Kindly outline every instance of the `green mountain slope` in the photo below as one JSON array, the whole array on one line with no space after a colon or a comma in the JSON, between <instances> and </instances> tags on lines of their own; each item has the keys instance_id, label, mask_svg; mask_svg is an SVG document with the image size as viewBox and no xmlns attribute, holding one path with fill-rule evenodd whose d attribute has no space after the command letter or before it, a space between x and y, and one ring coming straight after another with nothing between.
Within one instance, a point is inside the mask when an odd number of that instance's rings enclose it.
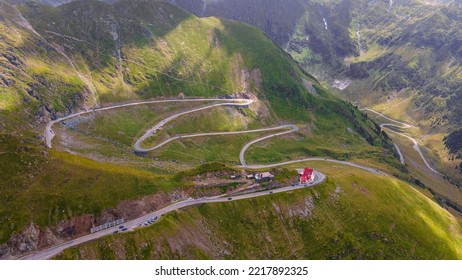
<instances>
[{"instance_id":1,"label":"green mountain slope","mask_svg":"<svg viewBox=\"0 0 462 280\"><path fill-rule=\"evenodd\" d=\"M351 77L368 80L375 90L382 94L384 98L389 97L391 91L401 92L406 89L411 89L417 92L412 99L412 105L408 111L410 116L424 126L435 131L448 131L459 128L462 115L460 111L461 103L459 75L461 64L460 39L462 35L459 31L462 17L456 4L437 6L429 6L413 3L408 5L398 6L386 13L395 17L385 16L385 9L376 5L375 14L367 13L364 18L358 17L358 22L362 22L361 35L364 44L363 54L351 60L350 73Z\"/></svg>"},{"instance_id":2,"label":"green mountain slope","mask_svg":"<svg viewBox=\"0 0 462 280\"><path fill-rule=\"evenodd\" d=\"M460 259L462 255L462 235L460 223L451 215L434 203L404 183L388 177L378 177L344 168L318 167L330 177L327 182L314 188L250 200L219 204L209 204L172 213L162 217L158 223L131 233L116 234L78 247L65 250L57 259L241 259Z\"/></svg>"},{"instance_id":3,"label":"green mountain slope","mask_svg":"<svg viewBox=\"0 0 462 280\"><path fill-rule=\"evenodd\" d=\"M309 0L269 1L246 1L238 0L218 1L196 0L173 0L169 1L201 16L220 16L240 20L258 27L263 30L282 47L309 72L322 80L343 90L338 92L339 96L366 106L381 106L382 111L396 105L396 110L400 112L398 117L416 122L423 130L423 135L431 134L430 138L435 138L433 145L425 140L426 144L440 157L440 161L454 169L460 162L446 159L457 157L457 151L449 155L447 151L442 152L444 137L461 129L462 109L462 100L460 78L462 57L460 49L462 36L460 32L462 19L460 1L417 1L413 0L393 1L360 1L338 0L313 1ZM454 151L453 147L447 146L449 150ZM335 79L343 83L334 83Z\"/></svg>"},{"instance_id":4,"label":"green mountain slope","mask_svg":"<svg viewBox=\"0 0 462 280\"><path fill-rule=\"evenodd\" d=\"M384 95L393 90L399 91L405 88L411 88L418 91L419 95L414 98L415 109L424 110L429 114L439 114L426 125L445 129L444 125L450 123L449 129L458 127L461 119L458 74L460 70L460 26L461 22L460 1L341 1L337 0L315 1L306 0L274 1L265 1L265 9L259 9L261 3L257 1L239 1L176 0L171 2L183 7L201 16L221 16L247 22L263 30L280 45L285 47L289 53L307 69L327 71L331 79L345 76L352 79L359 80L370 77L370 89L380 90ZM426 121L425 116L415 116L417 120ZM437 100L447 101L448 107L444 110L444 103Z\"/></svg>"},{"instance_id":5,"label":"green mountain slope","mask_svg":"<svg viewBox=\"0 0 462 280\"><path fill-rule=\"evenodd\" d=\"M212 16L218 16L246 22L261 29L279 45L285 49L300 63L320 78L325 77L320 73L329 72L333 69L342 67L342 58L355 53L356 49L354 41L350 40L349 29L352 18L350 6L356 5L350 1L325 1L297 0L279 1L275 0L259 1L229 0L224 1L194 0L167 0L171 3L182 7L201 17Z\"/></svg>"},{"instance_id":6,"label":"green mountain slope","mask_svg":"<svg viewBox=\"0 0 462 280\"><path fill-rule=\"evenodd\" d=\"M87 88L94 96L86 98L89 103L109 102L163 96L176 96L181 92L188 96L216 96L245 90L239 82L240 76L229 71L245 68L250 71L258 67L262 80L262 90L267 91L267 95L281 98L292 97L302 100L310 97L302 87L299 79L287 57L279 50L262 34L251 28L232 22L222 22L216 19L208 19L200 20L170 5L153 1L120 1L112 6L98 1L78 1L56 8L29 3L19 8L43 41L57 46L73 61L66 67L75 67L75 74L79 73L88 80ZM30 65L34 74L46 80L46 70L32 61ZM52 104L48 104L52 111L66 111ZM260 53L244 51L247 49L261 49ZM61 56L64 65L66 58ZM256 83L252 90L257 91Z\"/></svg>"},{"instance_id":7,"label":"green mountain slope","mask_svg":"<svg viewBox=\"0 0 462 280\"><path fill-rule=\"evenodd\" d=\"M151 125L167 115L192 107L176 105L136 107L97 113L67 121L54 127L58 133L51 150L44 147L42 134L46 121L78 111L135 100L187 97L248 96L258 101L249 108L221 108L174 121L159 137L209 130L222 131L267 127L294 122L302 128L296 134L262 143L249 150L249 160L256 163L269 163L282 160L316 156L355 161L378 168L407 180L413 180L399 163L396 153L387 135L371 120L351 105L335 98L312 77L303 71L289 56L261 31L248 25L218 18L199 18L169 4L156 1L120 1L112 5L92 0L83 0L52 8L32 2L14 6L0 1L0 31L1 39L0 136L0 258L13 258L88 233L91 227L118 218L131 219L175 201L197 195L214 195L232 190L236 185L226 184L203 190L193 178L228 172L238 159L238 152L243 145L259 135L227 137L179 141L159 151L140 155L133 152L132 143ZM412 225L406 229L406 236L417 238L425 227L412 232L413 225L424 219L440 227L453 225L456 236L440 239L447 244L442 250L408 256L419 258L458 258L458 225L448 213L425 200L403 185L412 199L418 199L417 210L422 212L424 217L406 215L400 223ZM355 227L364 227L360 220L354 219L344 227L354 232ZM376 207L376 218L390 210ZM364 184L368 189L381 182L371 177L372 183ZM227 229L216 233L217 238L225 238ZM358 254L357 257L373 258L381 256ZM264 224L255 224L256 231L264 229ZM349 190L344 199L355 199ZM432 216L433 211L441 211L436 218ZM290 201L290 196L281 196L282 200ZM324 170L333 174L328 167L320 165ZM367 240L366 235L361 235L358 240ZM425 245L427 238L424 234L421 241ZM316 257L333 257L335 253ZM441 213L448 216L441 222ZM245 254L236 252L236 258ZM380 225L389 228L388 222Z\"/></svg>"}]
</instances>

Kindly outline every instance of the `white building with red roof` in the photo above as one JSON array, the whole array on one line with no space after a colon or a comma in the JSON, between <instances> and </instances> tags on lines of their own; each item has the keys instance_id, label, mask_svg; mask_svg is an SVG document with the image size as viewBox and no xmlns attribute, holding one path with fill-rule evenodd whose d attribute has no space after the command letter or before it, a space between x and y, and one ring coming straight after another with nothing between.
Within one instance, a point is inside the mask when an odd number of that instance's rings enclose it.
<instances>
[{"instance_id":1,"label":"white building with red roof","mask_svg":"<svg viewBox=\"0 0 462 280\"><path fill-rule=\"evenodd\" d=\"M314 174L314 170L309 168L305 168L303 171L299 172L300 176L300 184L306 184L311 182L314 181L315 177Z\"/></svg>"}]
</instances>

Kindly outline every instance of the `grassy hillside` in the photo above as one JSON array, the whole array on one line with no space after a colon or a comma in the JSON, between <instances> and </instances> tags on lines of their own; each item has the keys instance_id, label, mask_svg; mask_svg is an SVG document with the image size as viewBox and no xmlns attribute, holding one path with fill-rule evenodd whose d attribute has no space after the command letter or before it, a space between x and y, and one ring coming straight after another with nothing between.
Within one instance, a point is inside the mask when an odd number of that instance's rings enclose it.
<instances>
[{"instance_id":1,"label":"grassy hillside","mask_svg":"<svg viewBox=\"0 0 462 280\"><path fill-rule=\"evenodd\" d=\"M235 164L242 145L260 134L172 143L163 150L140 156L133 153L132 144L143 131L162 117L190 106L144 106L88 115L83 118L56 125L58 136L54 141L54 150L44 148L42 134L45 122L80 110L133 100L185 96L200 96L213 97L236 93L258 99L259 103L246 110L221 109L172 124L161 137L210 129L231 130L274 126L289 122L311 127L297 136L308 140L313 128L320 137L336 131L336 136L346 132L350 135L326 144L315 154L343 158L335 152L340 144L351 153L355 150L381 151L371 158L371 162L379 162L383 159L395 166L397 162L390 144L373 123L367 120L352 107L334 98L319 85L316 80L299 68L295 62L260 31L253 27L236 22L214 18L200 19L171 5L154 1L121 1L113 5L91 0L83 0L54 8L31 2L13 6L1 1L0 18L1 77L0 98L0 192L0 257L15 256L88 232L90 227L120 216L129 218L141 213L143 209L130 213L120 207L121 203L140 203L152 208L187 195L189 184L176 181L178 171L191 169L213 160ZM309 156L318 146L306 148L310 140L291 148L289 155L294 157ZM265 152L265 157L272 158L283 152ZM211 124L210 118L225 124L219 128ZM330 118L337 120L335 126L326 125ZM143 199L154 199L155 203L145 203Z\"/></svg>"},{"instance_id":2,"label":"grassy hillside","mask_svg":"<svg viewBox=\"0 0 462 280\"><path fill-rule=\"evenodd\" d=\"M197 0L164 0L182 7L201 17L210 16L217 16L242 21L257 27L265 32L279 45L287 50L296 60L313 73L319 74L324 71L316 71L322 69L326 70L330 67L343 67L339 58L355 53L354 42L350 40L348 28L352 19L350 7L351 2L334 0L324 1L300 0L287 0L283 2L276 0L256 1L234 0L219 1ZM264 5L264 10L260 7Z\"/></svg>"},{"instance_id":3,"label":"grassy hillside","mask_svg":"<svg viewBox=\"0 0 462 280\"><path fill-rule=\"evenodd\" d=\"M335 90L339 97L366 106L378 108L403 120L414 122L421 128L422 141L438 161L441 171L454 180L460 180L460 149L455 149L454 141L444 141L453 138L461 130L462 107L461 82L461 24L460 1L366 1L330 0L326 1L294 0L285 1L282 8L280 1L265 1L265 9L261 9L258 1L251 2L240 0L217 1L197 0L177 0L172 2L200 16L216 15L244 21L263 30L292 56L305 69L327 84L334 85L334 81L339 80L350 86L343 90Z\"/></svg>"},{"instance_id":4,"label":"grassy hillside","mask_svg":"<svg viewBox=\"0 0 462 280\"><path fill-rule=\"evenodd\" d=\"M362 23L360 31L362 35L363 53L355 58L350 59L350 74L355 78L364 79L376 93L377 99L370 98L369 102L381 103L395 98L397 92L403 92L407 89L413 89L412 101L406 109L410 116L430 132L451 131L459 128L461 119L460 108L459 82L461 67L460 45L459 41L462 35L459 31L461 15L457 5L427 6L422 4L412 3L399 6L385 13L385 8L378 5L373 17L368 13L365 17L358 16L358 22ZM391 14L396 17L387 16Z\"/></svg>"},{"instance_id":5,"label":"grassy hillside","mask_svg":"<svg viewBox=\"0 0 462 280\"><path fill-rule=\"evenodd\" d=\"M205 205L175 212L167 215L154 225L131 233L114 235L78 247L65 250L57 259L249 259L462 259L462 228L457 219L408 185L398 180L388 177L377 177L364 172L341 166L331 167L317 163L317 168L329 176L327 182L313 188L249 200L218 204Z\"/></svg>"},{"instance_id":6,"label":"grassy hillside","mask_svg":"<svg viewBox=\"0 0 462 280\"><path fill-rule=\"evenodd\" d=\"M239 151L244 144L264 133L176 141L159 150L145 154L133 153L132 143L150 126L170 114L206 104L147 105L89 114L54 126L57 134L51 151L44 147L41 134L46 121L83 109L136 100L185 97L248 96L259 101L246 109L220 108L178 118L144 144L148 145L174 135L197 132L232 131L268 127L289 123L297 124L302 129L295 134L259 143L247 151L248 162L265 163L311 156L328 157L359 162L411 180L405 169L399 163L389 138L374 122L349 104L336 99L258 29L238 22L215 18L199 18L168 4L155 1L120 1L113 5L91 0L83 0L54 8L30 2L14 7L1 2L0 32L1 40L0 134L0 257L15 256L87 233L90 227L118 217L131 218L197 192L189 181L181 178L202 171L221 172L223 165L206 165L214 161L237 165ZM152 228L125 236L133 236L126 258L190 258L278 258L392 258L394 253L398 258L460 258L459 226L452 217L402 183L390 178L380 179L368 174L320 164L312 164L334 177L318 189L225 205L204 206L169 216L158 225L168 229L165 236ZM167 244L171 233L176 239L185 227L202 236L203 227L193 224L197 218L215 237L205 242L206 248L197 249L198 239L192 239L177 251L163 245L137 251L144 237ZM279 223L277 207L270 208L270 203L293 209L311 196L315 209L286 211ZM291 231L295 240L273 245L255 254L257 246L284 234ZM87 257L111 258L111 250L102 245L96 249L89 244ZM311 237L324 244L339 244L328 249L310 248ZM225 225L210 218L215 211L231 222ZM224 239L233 249L215 250L212 244L222 244ZM299 251L289 252L287 244L304 244ZM440 249L429 250L431 238L438 240ZM359 197L358 190L371 193L363 202ZM321 235L314 234L313 227L321 227ZM328 233L333 231L339 234L337 240ZM67 257L75 257L76 250L71 250ZM360 205L358 209L350 209L350 205ZM227 192L226 185L217 191ZM274 234L268 231L274 224ZM125 244L123 238L115 244ZM38 233L30 233L36 226Z\"/></svg>"},{"instance_id":7,"label":"grassy hillside","mask_svg":"<svg viewBox=\"0 0 462 280\"><path fill-rule=\"evenodd\" d=\"M123 200L139 198L145 195L171 191L174 185L169 179L149 172L126 168L120 166L101 163L64 153L53 151L45 155L35 154L35 148L28 145L17 143L13 144L2 142L2 149L6 143L6 148L26 150L28 153L11 152L3 150L1 165L2 169L1 179L0 216L2 226L0 228L0 242L4 243L10 239L12 234L20 232L32 222L41 228L51 225L56 225L60 222L80 215L91 214L97 219L104 209L114 207Z\"/></svg>"},{"instance_id":8,"label":"grassy hillside","mask_svg":"<svg viewBox=\"0 0 462 280\"><path fill-rule=\"evenodd\" d=\"M27 120L38 122L42 122L58 115L67 114L84 104L90 94L76 72L72 70L64 57L38 34L33 31L15 7L0 1L0 33L2 37L0 44L1 55L0 60L1 73L0 78L0 117L1 121L0 132L15 130L22 128L29 129L25 125Z\"/></svg>"},{"instance_id":9,"label":"grassy hillside","mask_svg":"<svg viewBox=\"0 0 462 280\"><path fill-rule=\"evenodd\" d=\"M251 27L238 23L211 18L207 19L199 19L168 4L151 1L121 1L113 5L109 5L96 1L79 1L54 9L42 6L36 7L22 7L25 15L37 30L44 30L44 36L50 40L58 43L78 62L87 66L80 71L90 71L100 102L107 102L164 96L176 96L182 92L187 96L216 96L239 91L265 91L266 96L280 97L283 102L286 97L299 98L306 101L309 96L303 97L305 91L300 85L300 80L294 70L294 64L262 33ZM248 78L242 79L240 70L246 70ZM68 16L75 11L79 16Z\"/></svg>"}]
</instances>

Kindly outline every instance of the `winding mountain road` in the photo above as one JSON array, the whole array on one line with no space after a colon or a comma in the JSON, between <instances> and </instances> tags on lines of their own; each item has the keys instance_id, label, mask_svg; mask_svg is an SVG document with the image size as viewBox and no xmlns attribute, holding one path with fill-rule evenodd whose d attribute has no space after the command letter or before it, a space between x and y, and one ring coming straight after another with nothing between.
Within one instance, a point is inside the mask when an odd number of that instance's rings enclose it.
<instances>
[{"instance_id":1,"label":"winding mountain road","mask_svg":"<svg viewBox=\"0 0 462 280\"><path fill-rule=\"evenodd\" d=\"M196 112L205 110L210 109L221 106L248 106L254 102L250 99L228 99L232 102L228 102L226 99L222 99L218 101L227 101L223 103L218 103L178 113L168 117L158 123L153 127L146 132L143 136L138 139L134 145L135 150L142 152L146 152L151 151L157 149L174 140L182 138L187 138L207 136L238 134L272 130L280 128L270 128L266 129L232 132L206 133L184 135L171 138L156 146L151 148L142 148L141 143L146 139L158 131L162 129L165 124L183 115L190 114ZM178 100L173 100L170 102L181 102ZM215 101L217 100L211 99L207 101ZM185 101L189 99L185 99L180 101Z\"/></svg>"},{"instance_id":2,"label":"winding mountain road","mask_svg":"<svg viewBox=\"0 0 462 280\"><path fill-rule=\"evenodd\" d=\"M323 183L327 179L325 175L319 172L314 171L315 179L307 185L302 185L290 186L277 189L251 193L237 196L229 197L224 196L204 197L203 198L183 200L171 205L133 220L121 224L130 230L132 230L137 227L142 227L144 223L152 219L186 207L211 203L223 203L247 199L265 196L279 193L288 192L308 187L311 187ZM49 259L68 248L94 240L98 239L105 236L113 234L116 228L110 228L91 234L86 235L40 251L31 255L21 258L27 260L40 260Z\"/></svg>"},{"instance_id":3,"label":"winding mountain road","mask_svg":"<svg viewBox=\"0 0 462 280\"><path fill-rule=\"evenodd\" d=\"M246 99L228 99L227 102L214 104L178 113L163 119L147 131L143 136L138 139L134 145L134 150L141 152L146 152L156 150L169 143L176 140L198 137L217 136L242 134L260 132L289 129L285 131L269 135L253 140L248 143L241 149L239 157L241 165L236 167L251 169L259 169L270 168L297 163L313 161L323 161L352 166L379 175L385 175L384 173L375 169L360 165L355 163L323 158L307 158L283 162L274 164L260 165L248 165L245 160L245 152L254 144L275 137L295 132L299 130L298 125L290 124L269 128L251 130L228 132L200 133L175 136L166 140L155 146L148 148L142 148L141 143L149 137L153 135L169 122L181 116L192 113L220 106L248 106L252 104L254 100ZM170 102L176 102L183 101L185 100L173 100ZM216 101L214 99L209 101Z\"/></svg>"},{"instance_id":4,"label":"winding mountain road","mask_svg":"<svg viewBox=\"0 0 462 280\"><path fill-rule=\"evenodd\" d=\"M395 120L380 113L372 109L366 108L362 109L359 109L363 111L368 111L373 113L392 122L393 123L386 123L380 124L381 129L382 128L388 128L388 131L406 138L410 140L413 144L413 148L420 156L426 167L436 174L440 174L441 176L441 173L439 172L430 165L423 154L418 144L417 140L403 133L395 131L396 130L391 129L391 127L395 127L401 129L408 129L415 126L406 123ZM398 151L400 155L401 161L403 164L404 162L404 158L398 146ZM395 146L397 147L396 143Z\"/></svg>"},{"instance_id":5,"label":"winding mountain road","mask_svg":"<svg viewBox=\"0 0 462 280\"><path fill-rule=\"evenodd\" d=\"M269 128L242 131L228 132L202 133L177 136L171 138L151 148L142 148L141 143L149 137L161 129L164 125L180 116L220 106L248 106L253 103L253 100L247 99L229 99L207 98L202 98L198 99L177 99L136 102L92 109L84 111L51 121L47 124L44 133L45 140L47 147L51 148L53 139L55 134L52 128L54 124L58 123L71 118L94 112L126 107L149 104L173 102L211 102L216 101L221 103L204 106L194 109L178 113L164 119L151 128L141 137L135 142L134 147L135 151L145 152L157 149L172 141L187 138L250 133L283 130L287 130L259 138L248 143L241 149L239 157L241 164L238 168L255 169L263 169L304 162L313 161L322 161L351 166L379 175L387 175L381 171L354 163L324 158L308 158L289 161L280 163L264 165L248 165L245 160L245 153L251 145L271 138L298 131L300 129L296 125L290 124ZM220 196L183 200L151 213L130 221L126 222L122 225L131 230L140 226L151 219L185 207L207 203L221 203L252 198L284 192L288 192L307 187L306 185L295 185L267 191L257 192L231 197ZM27 260L40 259L48 259L60 253L65 249L112 234L115 229L110 228L98 232L80 237L40 251L22 258ZM308 187L318 185L325 181L326 176L318 171L314 171L315 178L312 182L308 184Z\"/></svg>"},{"instance_id":6,"label":"winding mountain road","mask_svg":"<svg viewBox=\"0 0 462 280\"><path fill-rule=\"evenodd\" d=\"M165 123L178 117L182 115L219 106L247 106L254 102L248 99L230 99L208 98L199 98L197 99L180 99L158 100L135 102L128 103L105 107L95 108L83 111L50 121L46 126L44 132L45 141L48 148L52 148L52 141L55 136L52 126L57 123L79 116L92 113L94 112L110 110L120 108L137 106L141 105L156 104L161 103L184 102L204 102L223 101L227 101L227 102L215 104L210 106L207 106L176 114L162 121L157 125L151 129L141 138L137 142L141 142L148 137L150 132L153 133L158 129L162 127Z\"/></svg>"}]
</instances>

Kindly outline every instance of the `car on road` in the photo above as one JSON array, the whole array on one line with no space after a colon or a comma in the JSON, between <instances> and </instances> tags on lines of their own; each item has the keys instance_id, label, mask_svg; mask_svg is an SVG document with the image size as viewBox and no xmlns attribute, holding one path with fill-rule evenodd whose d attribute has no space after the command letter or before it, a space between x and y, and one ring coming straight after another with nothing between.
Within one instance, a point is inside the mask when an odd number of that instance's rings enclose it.
<instances>
[{"instance_id":1,"label":"car on road","mask_svg":"<svg viewBox=\"0 0 462 280\"><path fill-rule=\"evenodd\" d=\"M123 228L122 231L127 231L128 229L127 228Z\"/></svg>"},{"instance_id":2,"label":"car on road","mask_svg":"<svg viewBox=\"0 0 462 280\"><path fill-rule=\"evenodd\" d=\"M232 200L231 196L230 198L229 196L228 200Z\"/></svg>"},{"instance_id":3,"label":"car on road","mask_svg":"<svg viewBox=\"0 0 462 280\"><path fill-rule=\"evenodd\" d=\"M269 194L273 194L273 191L270 191Z\"/></svg>"},{"instance_id":4,"label":"car on road","mask_svg":"<svg viewBox=\"0 0 462 280\"><path fill-rule=\"evenodd\" d=\"M118 229L123 229L125 227L122 225L118 227L120 228Z\"/></svg>"},{"instance_id":5,"label":"car on road","mask_svg":"<svg viewBox=\"0 0 462 280\"><path fill-rule=\"evenodd\" d=\"M112 234L116 234L120 231L117 230L112 232L114 233Z\"/></svg>"}]
</instances>

